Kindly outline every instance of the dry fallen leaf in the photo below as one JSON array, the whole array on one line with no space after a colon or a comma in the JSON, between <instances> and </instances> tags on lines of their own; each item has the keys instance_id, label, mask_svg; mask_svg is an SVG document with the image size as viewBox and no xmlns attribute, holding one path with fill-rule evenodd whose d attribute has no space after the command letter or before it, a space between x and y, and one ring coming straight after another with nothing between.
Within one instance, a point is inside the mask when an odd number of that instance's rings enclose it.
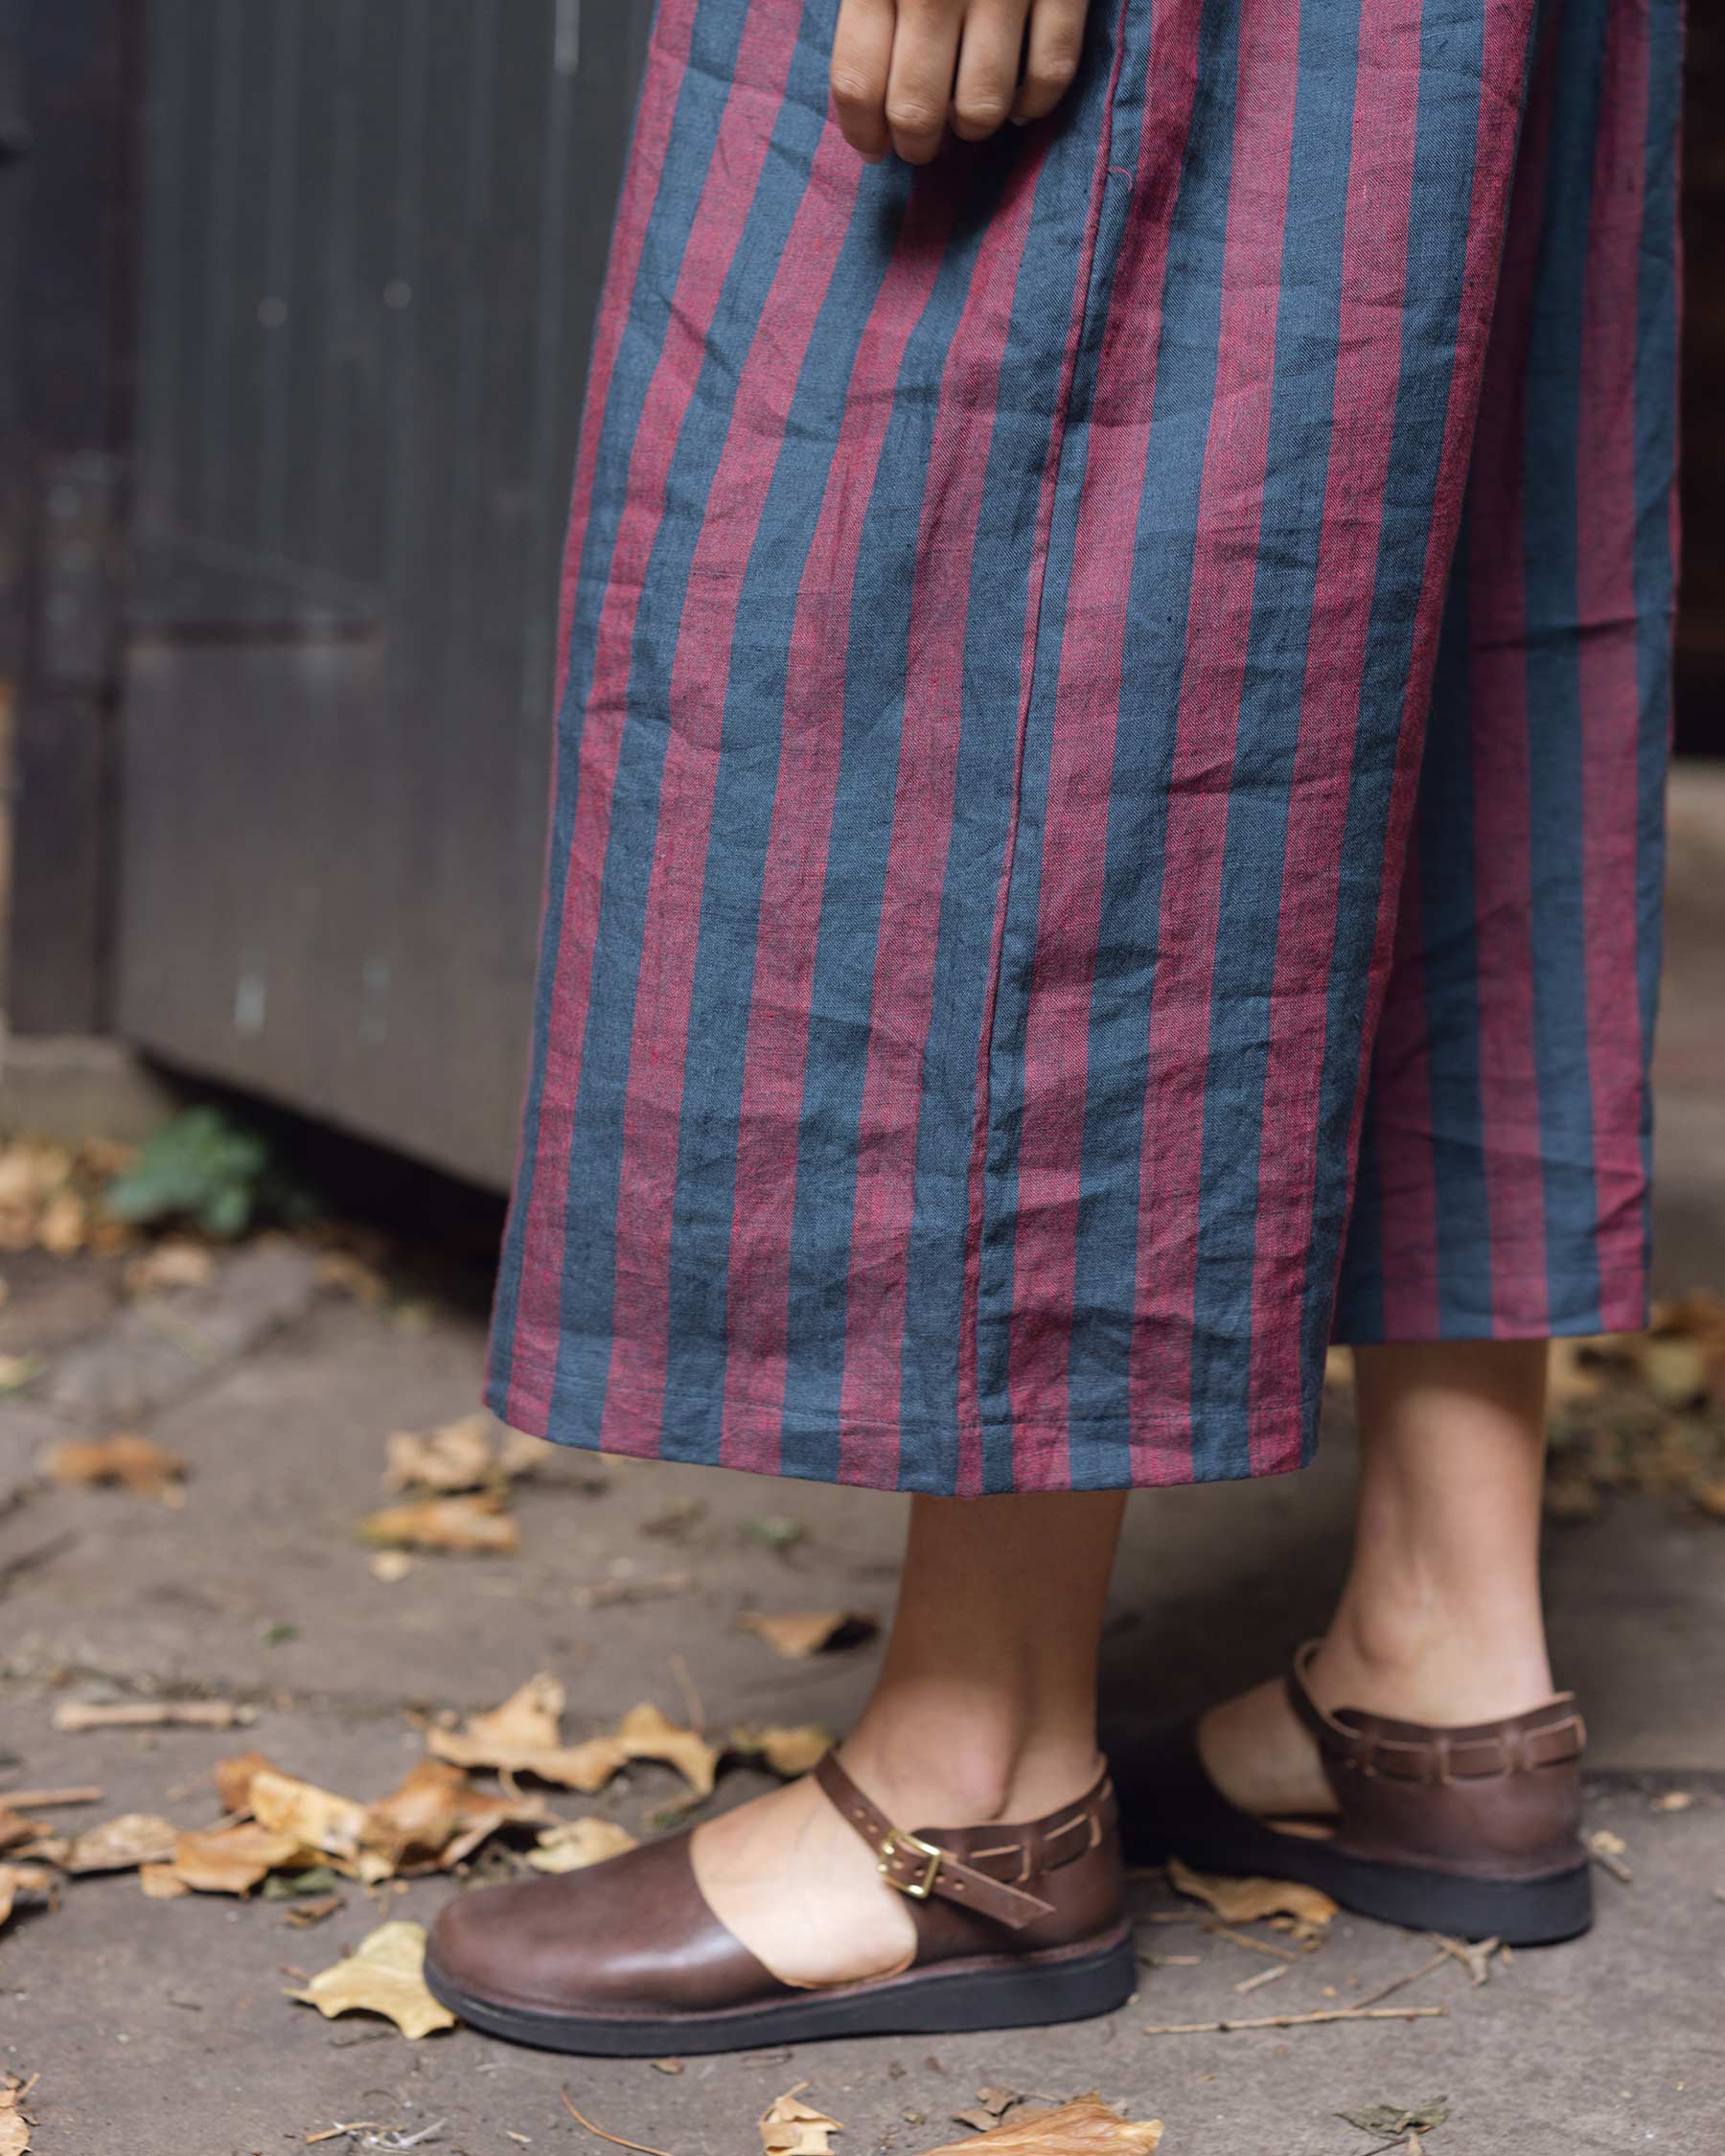
<instances>
[{"instance_id":1,"label":"dry fallen leaf","mask_svg":"<svg viewBox=\"0 0 1725 2156\"><path fill-rule=\"evenodd\" d=\"M419 2039L437 2030L454 2026L456 2017L433 1998L424 1982L423 1967L426 1935L424 1926L405 1920L391 1920L368 1934L355 1953L315 1975L304 1990L288 1993L289 1998L313 2006L328 2018L356 2009L386 2015L409 2039Z\"/></svg>"},{"instance_id":2,"label":"dry fallen leaf","mask_svg":"<svg viewBox=\"0 0 1725 2156\"><path fill-rule=\"evenodd\" d=\"M89 1223L88 1207L76 1192L65 1190L57 1194L44 1208L37 1224L36 1235L40 1248L56 1255L68 1255L81 1248L87 1237Z\"/></svg>"},{"instance_id":3,"label":"dry fallen leaf","mask_svg":"<svg viewBox=\"0 0 1725 2156\"><path fill-rule=\"evenodd\" d=\"M325 1921L346 1906L342 1894L332 1892L291 1904L284 1913L284 1919L289 1926L302 1929L309 1928Z\"/></svg>"},{"instance_id":4,"label":"dry fallen leaf","mask_svg":"<svg viewBox=\"0 0 1725 2156\"><path fill-rule=\"evenodd\" d=\"M497 1708L471 1717L459 1731L433 1730L427 1741L433 1755L456 1765L525 1774L588 1794L597 1791L631 1758L654 1758L676 1766L700 1796L712 1791L719 1752L696 1732L674 1724L650 1703L633 1708L613 1732L568 1747L560 1742L560 1723L565 1694L557 1680L542 1673L531 1679Z\"/></svg>"},{"instance_id":5,"label":"dry fallen leaf","mask_svg":"<svg viewBox=\"0 0 1725 2156\"><path fill-rule=\"evenodd\" d=\"M773 1773L789 1780L811 1771L835 1741L829 1732L817 1724L794 1726L736 1726L729 1732L728 1748L740 1756L759 1758Z\"/></svg>"},{"instance_id":6,"label":"dry fallen leaf","mask_svg":"<svg viewBox=\"0 0 1725 2156\"><path fill-rule=\"evenodd\" d=\"M1611 1830L1599 1827L1585 1835L1585 1844L1594 1859L1624 1885L1633 1884L1633 1871L1627 1861L1627 1845L1622 1838Z\"/></svg>"},{"instance_id":7,"label":"dry fallen leaf","mask_svg":"<svg viewBox=\"0 0 1725 2156\"><path fill-rule=\"evenodd\" d=\"M18 1895L25 1893L53 1896L57 1883L55 1874L47 1866L35 1863L0 1861L0 1928L4 1926L13 1912Z\"/></svg>"},{"instance_id":8,"label":"dry fallen leaf","mask_svg":"<svg viewBox=\"0 0 1725 2156\"><path fill-rule=\"evenodd\" d=\"M207 1247L185 1237L170 1237L127 1264L123 1280L127 1293L136 1296L207 1285L216 1273L215 1258Z\"/></svg>"},{"instance_id":9,"label":"dry fallen leaf","mask_svg":"<svg viewBox=\"0 0 1725 2156\"><path fill-rule=\"evenodd\" d=\"M1026 2156L1148 2156L1159 2147L1164 2129L1161 2121L1128 2121L1092 2094L1056 2107L1020 2112L1006 2122L957 2144L944 2144L927 2156L968 2156L968 2151L986 2149Z\"/></svg>"},{"instance_id":10,"label":"dry fallen leaf","mask_svg":"<svg viewBox=\"0 0 1725 2156\"><path fill-rule=\"evenodd\" d=\"M304 1858L304 1845L295 1834L273 1829L255 1821L245 1821L227 1826L177 1834L170 1864L152 1868L145 1880L145 1892L165 1899L171 1892L168 1876L177 1880L182 1889L245 1895L273 1869Z\"/></svg>"},{"instance_id":11,"label":"dry fallen leaf","mask_svg":"<svg viewBox=\"0 0 1725 2156\"><path fill-rule=\"evenodd\" d=\"M446 1494L479 1489L491 1479L495 1470L494 1420L486 1411L480 1411L426 1433L395 1431L385 1438L386 1465L382 1479L386 1488L399 1490L416 1487Z\"/></svg>"},{"instance_id":12,"label":"dry fallen leaf","mask_svg":"<svg viewBox=\"0 0 1725 2156\"><path fill-rule=\"evenodd\" d=\"M99 1440L65 1440L45 1447L38 1457L38 1469L50 1479L67 1488L117 1484L131 1494L177 1504L183 1502L183 1492L178 1486L186 1472L186 1461L144 1435L123 1433Z\"/></svg>"},{"instance_id":13,"label":"dry fallen leaf","mask_svg":"<svg viewBox=\"0 0 1725 2156\"><path fill-rule=\"evenodd\" d=\"M636 1838L616 1823L595 1817L564 1821L540 1833L527 1860L532 1869L548 1873L560 1873L586 1868L604 1861L636 1846Z\"/></svg>"},{"instance_id":14,"label":"dry fallen leaf","mask_svg":"<svg viewBox=\"0 0 1725 2156\"><path fill-rule=\"evenodd\" d=\"M253 1749L242 1755L230 1755L218 1760L214 1772L218 1796L223 1811L237 1818L249 1816L251 1811L251 1783L258 1773L263 1772L279 1775L283 1772L271 1758Z\"/></svg>"},{"instance_id":15,"label":"dry fallen leaf","mask_svg":"<svg viewBox=\"0 0 1725 2156\"><path fill-rule=\"evenodd\" d=\"M1382 2102L1352 2113L1339 2112L1337 2116L1364 2132L1382 2140L1392 2140L1411 2134L1424 2135L1443 2123L1448 2118L1448 2098L1437 2097L1413 2107Z\"/></svg>"},{"instance_id":16,"label":"dry fallen leaf","mask_svg":"<svg viewBox=\"0 0 1725 2156\"><path fill-rule=\"evenodd\" d=\"M350 1296L367 1307L377 1307L387 1299L388 1286L384 1275L352 1251L336 1250L325 1252L318 1260L316 1273L320 1285Z\"/></svg>"},{"instance_id":17,"label":"dry fallen leaf","mask_svg":"<svg viewBox=\"0 0 1725 2156\"><path fill-rule=\"evenodd\" d=\"M1337 1913L1338 1904L1321 1890L1302 1883L1255 1877L1240 1878L1205 1875L1192 1870L1176 1857L1169 1861L1169 1882L1180 1892L1207 1903L1225 1922L1238 1924L1281 1914L1322 1931Z\"/></svg>"},{"instance_id":18,"label":"dry fallen leaf","mask_svg":"<svg viewBox=\"0 0 1725 2156\"><path fill-rule=\"evenodd\" d=\"M544 1441L506 1428L488 1411L482 1410L425 1433L396 1431L386 1437L385 1488L448 1494L477 1490L529 1474L541 1464L548 1451Z\"/></svg>"},{"instance_id":19,"label":"dry fallen leaf","mask_svg":"<svg viewBox=\"0 0 1725 2156\"><path fill-rule=\"evenodd\" d=\"M56 1859L67 1872L75 1874L135 1869L141 1865L166 1862L173 1856L177 1831L168 1820L146 1814L126 1814L77 1835L66 1844L64 1855Z\"/></svg>"},{"instance_id":20,"label":"dry fallen leaf","mask_svg":"<svg viewBox=\"0 0 1725 2156\"><path fill-rule=\"evenodd\" d=\"M24 2081L8 2073L0 2076L0 2156L25 2156L29 2148L32 2122L22 2107L34 2084L35 2076Z\"/></svg>"},{"instance_id":21,"label":"dry fallen leaf","mask_svg":"<svg viewBox=\"0 0 1725 2156\"><path fill-rule=\"evenodd\" d=\"M11 1808L4 1800L0 1800L0 1851L24 1844L33 1842L49 1831L44 1824Z\"/></svg>"},{"instance_id":22,"label":"dry fallen leaf","mask_svg":"<svg viewBox=\"0 0 1725 2156\"><path fill-rule=\"evenodd\" d=\"M739 1629L755 1634L787 1660L806 1660L825 1649L861 1643L878 1631L877 1620L869 1614L832 1610L822 1611L776 1613L745 1612L737 1619Z\"/></svg>"},{"instance_id":23,"label":"dry fallen leaf","mask_svg":"<svg viewBox=\"0 0 1725 2156\"><path fill-rule=\"evenodd\" d=\"M973 2108L955 2112L952 2115L955 2122L969 2126L978 2132L987 2132L1000 2122L1005 2116L1025 2100L1018 2092L1003 2086L992 2085L978 2088L977 2092L977 2105Z\"/></svg>"},{"instance_id":24,"label":"dry fallen leaf","mask_svg":"<svg viewBox=\"0 0 1725 2156\"><path fill-rule=\"evenodd\" d=\"M359 1836L364 1853L395 1871L450 1869L498 1828L507 1824L540 1824L552 1817L539 1799L518 1795L503 1796L473 1789L460 1768L436 1759L417 1761L395 1791L365 1809Z\"/></svg>"},{"instance_id":25,"label":"dry fallen leaf","mask_svg":"<svg viewBox=\"0 0 1725 2156\"><path fill-rule=\"evenodd\" d=\"M801 2100L800 2091L809 2085L804 2081L774 2099L759 2119L764 2156L831 2156L831 2135L844 2130L841 2123Z\"/></svg>"},{"instance_id":26,"label":"dry fallen leaf","mask_svg":"<svg viewBox=\"0 0 1725 2156\"><path fill-rule=\"evenodd\" d=\"M384 1546L476 1554L514 1554L519 1549L519 1524L505 1511L506 1492L490 1490L468 1495L448 1496L409 1502L374 1512L359 1522L358 1532L364 1541Z\"/></svg>"},{"instance_id":27,"label":"dry fallen leaf","mask_svg":"<svg viewBox=\"0 0 1725 2156\"><path fill-rule=\"evenodd\" d=\"M267 1767L253 1774L249 1787L249 1809L259 1825L296 1846L332 1857L350 1860L358 1856L366 1819L366 1808L358 1802Z\"/></svg>"},{"instance_id":28,"label":"dry fallen leaf","mask_svg":"<svg viewBox=\"0 0 1725 2156\"><path fill-rule=\"evenodd\" d=\"M616 1728L616 1740L623 1745L628 1758L648 1758L675 1766L698 1796L709 1795L714 1785L719 1751L697 1732L673 1723L655 1706L643 1702L624 1716Z\"/></svg>"}]
</instances>

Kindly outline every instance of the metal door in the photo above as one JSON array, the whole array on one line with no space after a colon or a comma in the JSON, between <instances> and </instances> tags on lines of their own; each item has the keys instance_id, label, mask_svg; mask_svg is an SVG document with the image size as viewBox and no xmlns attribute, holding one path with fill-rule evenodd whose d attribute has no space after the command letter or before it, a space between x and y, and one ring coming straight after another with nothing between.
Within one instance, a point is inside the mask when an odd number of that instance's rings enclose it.
<instances>
[{"instance_id":1,"label":"metal door","mask_svg":"<svg viewBox=\"0 0 1725 2156\"><path fill-rule=\"evenodd\" d=\"M143 70L135 596L122 718L116 1000L121 1032L178 1066L242 1084L491 1183L511 1168L527 1033L534 925L541 880L558 568L586 347L650 11L635 0L148 0Z\"/></svg>"}]
</instances>

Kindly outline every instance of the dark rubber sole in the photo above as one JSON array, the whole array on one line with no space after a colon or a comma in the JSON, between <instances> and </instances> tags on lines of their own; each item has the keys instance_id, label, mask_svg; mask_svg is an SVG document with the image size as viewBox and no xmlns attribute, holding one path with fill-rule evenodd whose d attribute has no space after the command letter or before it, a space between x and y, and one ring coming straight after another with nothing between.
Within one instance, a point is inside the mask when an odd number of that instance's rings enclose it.
<instances>
[{"instance_id":1,"label":"dark rubber sole","mask_svg":"<svg viewBox=\"0 0 1725 2156\"><path fill-rule=\"evenodd\" d=\"M1129 1858L1136 1863L1163 1862L1171 1853L1200 1871L1291 1879L1319 1888L1350 1912L1400 1926L1472 1940L1494 1938L1515 1947L1556 1943L1587 1932L1594 1917L1591 1871L1585 1857L1559 1870L1530 1878L1473 1877L1414 1866L1350 1856L1320 1843L1255 1826L1254 1830L1216 1836L1182 1834L1153 1850L1141 1841L1129 1845Z\"/></svg>"},{"instance_id":2,"label":"dark rubber sole","mask_svg":"<svg viewBox=\"0 0 1725 2156\"><path fill-rule=\"evenodd\" d=\"M1123 1928L1100 1944L960 1961L891 1978L804 1994L770 2005L649 2017L586 2016L504 2005L467 1992L426 1958L424 1976L434 1996L467 2024L493 2035L542 2049L596 2056L658 2056L750 2050L766 2046L877 2034L940 2033L1041 2025L1100 2016L1123 2005L1137 1987L1138 1974L1131 1935Z\"/></svg>"}]
</instances>

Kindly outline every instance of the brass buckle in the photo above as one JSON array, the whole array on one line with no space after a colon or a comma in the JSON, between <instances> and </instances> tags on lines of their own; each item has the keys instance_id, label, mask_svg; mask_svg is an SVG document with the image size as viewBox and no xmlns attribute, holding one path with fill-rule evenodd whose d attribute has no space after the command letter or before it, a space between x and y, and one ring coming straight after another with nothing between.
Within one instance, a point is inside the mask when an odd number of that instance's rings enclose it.
<instances>
[{"instance_id":1,"label":"brass buckle","mask_svg":"<svg viewBox=\"0 0 1725 2156\"><path fill-rule=\"evenodd\" d=\"M880 1846L878 1870L887 1884L910 1898L920 1900L930 1898L945 1850L894 1826ZM892 1870L893 1860L901 1850L911 1851L927 1860L920 1878L908 1882L901 1880Z\"/></svg>"}]
</instances>

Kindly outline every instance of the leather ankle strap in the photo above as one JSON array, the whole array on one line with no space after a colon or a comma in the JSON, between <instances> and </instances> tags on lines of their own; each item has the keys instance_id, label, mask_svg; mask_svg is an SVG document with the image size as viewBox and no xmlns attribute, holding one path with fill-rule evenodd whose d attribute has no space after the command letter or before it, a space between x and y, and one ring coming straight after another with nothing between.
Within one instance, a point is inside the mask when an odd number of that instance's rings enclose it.
<instances>
[{"instance_id":1,"label":"leather ankle strap","mask_svg":"<svg viewBox=\"0 0 1725 2156\"><path fill-rule=\"evenodd\" d=\"M1586 1732L1573 1694L1564 1693L1523 1715L1489 1724L1442 1728L1408 1723L1346 1708L1334 1714L1321 1706L1311 1694L1306 1673L1320 1642L1308 1640L1299 1651L1285 1682L1293 1711L1316 1739L1326 1765L1414 1782L1438 1784L1496 1777L1567 1763L1581 1756Z\"/></svg>"},{"instance_id":2,"label":"leather ankle strap","mask_svg":"<svg viewBox=\"0 0 1725 2156\"><path fill-rule=\"evenodd\" d=\"M858 1786L839 1761L836 1747L825 1754L814 1771L818 1786L876 1854L878 1869L886 1882L916 1902L939 1896L1017 1930L1054 1912L1055 1905L1027 1891L1027 1882L1095 1847L1113 1823L1113 1785L1106 1776L1074 1805L1035 1823L965 1830L928 1829L913 1834L896 1826ZM966 1845L962 1855L948 1844L956 1839Z\"/></svg>"}]
</instances>

